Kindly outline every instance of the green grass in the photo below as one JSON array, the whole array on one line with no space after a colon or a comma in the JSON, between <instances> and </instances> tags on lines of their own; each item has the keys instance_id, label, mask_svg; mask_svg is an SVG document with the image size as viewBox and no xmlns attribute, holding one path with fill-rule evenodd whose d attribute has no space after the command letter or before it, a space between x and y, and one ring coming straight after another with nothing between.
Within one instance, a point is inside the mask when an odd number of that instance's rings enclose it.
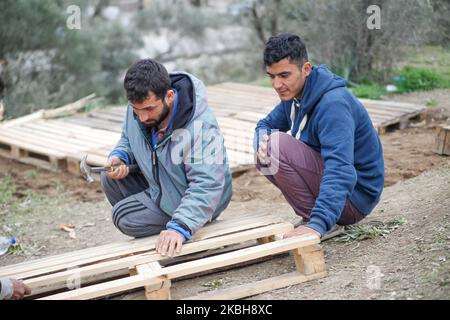
<instances>
[{"instance_id":1,"label":"green grass","mask_svg":"<svg viewBox=\"0 0 450 320\"><path fill-rule=\"evenodd\" d=\"M450 88L450 77L444 74L434 70L427 68L420 68L416 67L406 66L399 72L400 80L396 82L398 88L400 93L418 91L424 91L441 88Z\"/></svg>"},{"instance_id":2,"label":"green grass","mask_svg":"<svg viewBox=\"0 0 450 320\"><path fill-rule=\"evenodd\" d=\"M16 187L14 181L14 179L10 176L5 176L1 178L0 179L0 206L2 206L10 204L14 198L14 194L16 191Z\"/></svg>"},{"instance_id":3,"label":"green grass","mask_svg":"<svg viewBox=\"0 0 450 320\"><path fill-rule=\"evenodd\" d=\"M11 254L11 255L24 253L24 251L21 245L19 244L15 244L11 246L10 246L6 254Z\"/></svg>"},{"instance_id":4,"label":"green grass","mask_svg":"<svg viewBox=\"0 0 450 320\"><path fill-rule=\"evenodd\" d=\"M406 222L405 218L397 218L385 222L381 221L372 221L367 223L354 225L346 227L344 233L335 239L335 241L340 242L361 241L361 240L377 238L378 237L384 237L393 231Z\"/></svg>"},{"instance_id":5,"label":"green grass","mask_svg":"<svg viewBox=\"0 0 450 320\"><path fill-rule=\"evenodd\" d=\"M403 80L396 84L399 88L400 93L425 90L430 90L438 88L450 88L450 49L437 46L425 46L417 48L413 47L406 49L403 61L399 63L397 75L406 78Z\"/></svg>"},{"instance_id":6,"label":"green grass","mask_svg":"<svg viewBox=\"0 0 450 320\"><path fill-rule=\"evenodd\" d=\"M373 84L363 84L356 87L350 88L353 94L359 98L363 98L370 99L378 100L382 98L386 93L386 90L380 85L372 83Z\"/></svg>"},{"instance_id":7,"label":"green grass","mask_svg":"<svg viewBox=\"0 0 450 320\"><path fill-rule=\"evenodd\" d=\"M33 169L29 170L24 173L26 177L30 179L34 179L37 178L38 174L38 170L36 169Z\"/></svg>"},{"instance_id":8,"label":"green grass","mask_svg":"<svg viewBox=\"0 0 450 320\"><path fill-rule=\"evenodd\" d=\"M13 177L8 175L0 178L0 214L7 214L11 215L31 212L36 204L41 203L42 197L31 190L18 190Z\"/></svg>"},{"instance_id":9,"label":"green grass","mask_svg":"<svg viewBox=\"0 0 450 320\"><path fill-rule=\"evenodd\" d=\"M219 288L223 286L224 284L224 279L220 278L219 279L215 279L204 284L202 286L209 288L210 290L214 290Z\"/></svg>"},{"instance_id":10,"label":"green grass","mask_svg":"<svg viewBox=\"0 0 450 320\"><path fill-rule=\"evenodd\" d=\"M430 98L426 100L426 106L430 107L434 107L438 105L438 104L437 100L433 98Z\"/></svg>"},{"instance_id":11,"label":"green grass","mask_svg":"<svg viewBox=\"0 0 450 320\"><path fill-rule=\"evenodd\" d=\"M413 47L406 50L405 57L403 61L399 64L400 69L406 66L409 66L419 68L425 68L430 70L435 71L445 76L450 76L450 50L442 47L436 46L426 46L417 48Z\"/></svg>"}]
</instances>

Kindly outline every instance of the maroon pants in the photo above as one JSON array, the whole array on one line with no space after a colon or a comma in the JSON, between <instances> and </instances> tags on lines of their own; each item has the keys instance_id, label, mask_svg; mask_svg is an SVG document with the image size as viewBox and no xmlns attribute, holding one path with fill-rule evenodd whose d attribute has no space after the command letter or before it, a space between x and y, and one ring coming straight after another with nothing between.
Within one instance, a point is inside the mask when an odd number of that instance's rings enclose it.
<instances>
[{"instance_id":1,"label":"maroon pants","mask_svg":"<svg viewBox=\"0 0 450 320\"><path fill-rule=\"evenodd\" d=\"M261 166L259 163L255 166L276 186L280 189L288 203L291 205L297 215L301 216L306 223L310 220L311 211L315 204L316 198L318 197L324 168L323 161L320 154L302 142L287 134L280 132L276 132L271 135L268 145L268 153L270 160L270 167ZM366 217L358 211L348 199L337 223L339 225L348 225L356 223Z\"/></svg>"}]
</instances>

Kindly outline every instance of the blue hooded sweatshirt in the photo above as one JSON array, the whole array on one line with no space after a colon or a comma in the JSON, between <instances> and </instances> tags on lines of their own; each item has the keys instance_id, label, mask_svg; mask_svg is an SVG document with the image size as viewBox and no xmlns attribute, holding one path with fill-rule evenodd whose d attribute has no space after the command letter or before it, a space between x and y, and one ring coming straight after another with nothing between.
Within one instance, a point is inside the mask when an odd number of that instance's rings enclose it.
<instances>
[{"instance_id":1,"label":"blue hooded sweatshirt","mask_svg":"<svg viewBox=\"0 0 450 320\"><path fill-rule=\"evenodd\" d=\"M256 138L261 137L262 132L270 134L271 130L276 129L283 132L291 131L291 135L295 137L300 136L300 140L321 154L324 164L324 170L319 193L311 213L311 218L307 226L317 231L322 235L331 229L339 219L344 208L347 198L364 215L369 214L379 201L384 183L384 165L381 142L373 125L367 111L359 101L346 87L346 81L342 78L333 74L323 65L313 66L311 72L306 81L299 108L293 105L293 100L280 102L266 117L258 122L256 129ZM306 121L299 136L298 131L306 114ZM291 114L291 108L295 108L295 114ZM292 124L291 116L294 120Z\"/></svg>"}]
</instances>

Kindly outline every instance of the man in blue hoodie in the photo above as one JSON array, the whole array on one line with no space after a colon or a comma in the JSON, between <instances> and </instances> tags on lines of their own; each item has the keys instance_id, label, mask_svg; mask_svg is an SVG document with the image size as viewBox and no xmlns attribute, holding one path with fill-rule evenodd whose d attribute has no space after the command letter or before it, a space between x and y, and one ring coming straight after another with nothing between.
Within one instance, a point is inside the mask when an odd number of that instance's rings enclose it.
<instances>
[{"instance_id":1,"label":"man in blue hoodie","mask_svg":"<svg viewBox=\"0 0 450 320\"><path fill-rule=\"evenodd\" d=\"M266 117L258 122L255 134L257 151L257 168L275 185L280 189L288 202L305 223L283 236L288 237L305 234L312 234L320 237L337 225L351 225L361 220L371 212L379 201L384 183L384 165L381 142L364 107L346 87L345 80L333 74L324 65L312 66L308 59L306 48L299 36L288 33L281 33L268 39L264 53L264 61L267 73L281 101Z\"/></svg>"}]
</instances>

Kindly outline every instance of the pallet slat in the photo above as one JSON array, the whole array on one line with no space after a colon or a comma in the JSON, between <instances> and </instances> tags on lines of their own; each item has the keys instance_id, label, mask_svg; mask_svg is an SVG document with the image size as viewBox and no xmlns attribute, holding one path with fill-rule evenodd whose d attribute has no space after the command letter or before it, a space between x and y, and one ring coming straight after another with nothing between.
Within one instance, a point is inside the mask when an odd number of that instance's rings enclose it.
<instances>
[{"instance_id":1,"label":"pallet slat","mask_svg":"<svg viewBox=\"0 0 450 320\"><path fill-rule=\"evenodd\" d=\"M176 265L163 268L151 274L130 276L126 278L111 281L74 290L42 298L44 300L61 300L84 299L90 299L128 290L143 286L158 284L163 280L169 279L169 280L211 269L219 268L227 265L231 265L245 261L253 260L264 256L277 254L298 248L319 243L320 239L315 236L304 235L280 240L244 249L215 256L183 263Z\"/></svg>"}]
</instances>

